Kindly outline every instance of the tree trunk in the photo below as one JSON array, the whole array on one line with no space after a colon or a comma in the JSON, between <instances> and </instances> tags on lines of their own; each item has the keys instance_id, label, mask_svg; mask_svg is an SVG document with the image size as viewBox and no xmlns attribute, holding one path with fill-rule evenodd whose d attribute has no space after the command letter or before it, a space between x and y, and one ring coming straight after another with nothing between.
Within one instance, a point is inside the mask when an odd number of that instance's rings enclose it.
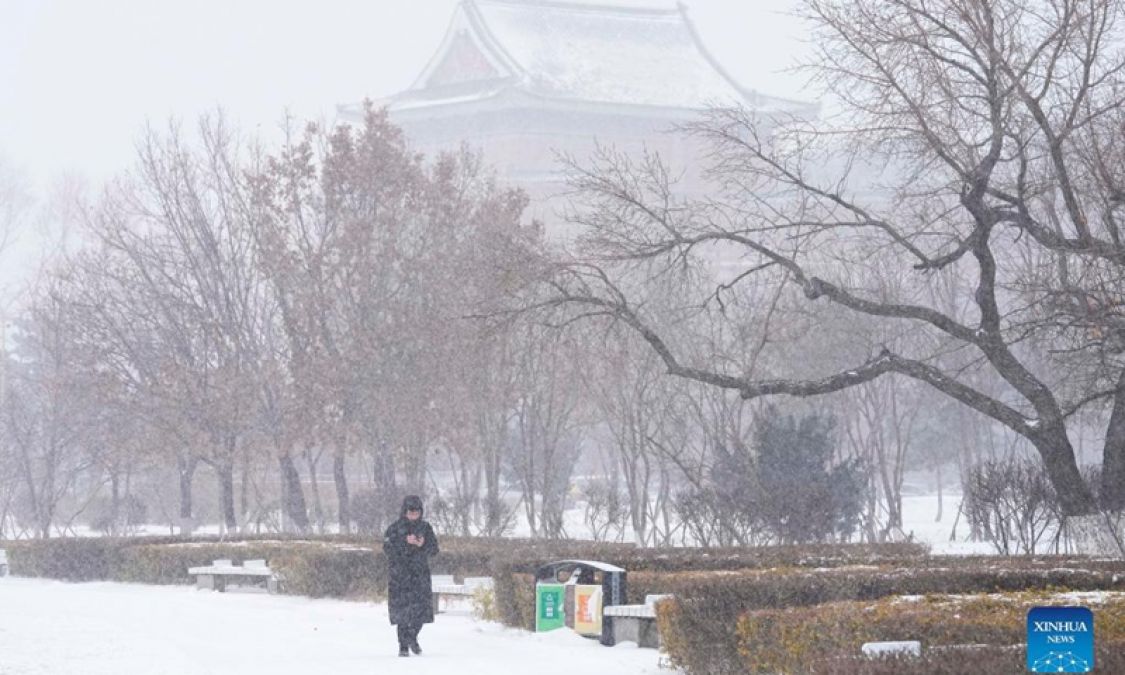
<instances>
[{"instance_id":1,"label":"tree trunk","mask_svg":"<svg viewBox=\"0 0 1125 675\"><path fill-rule=\"evenodd\" d=\"M415 436L414 442L405 447L406 453L403 464L403 473L406 491L409 494L423 495L425 491L425 478L427 462L427 441Z\"/></svg>"},{"instance_id":2,"label":"tree trunk","mask_svg":"<svg viewBox=\"0 0 1125 675\"><path fill-rule=\"evenodd\" d=\"M243 448L241 455L241 476L239 494L239 508L236 513L242 519L248 519L250 512L249 502L250 496L250 477L251 473L250 462L250 454L248 448ZM229 443L229 447L230 456L233 457L237 445L236 441L232 439ZM242 523L242 527L247 527L249 524L248 520Z\"/></svg>"},{"instance_id":3,"label":"tree trunk","mask_svg":"<svg viewBox=\"0 0 1125 675\"><path fill-rule=\"evenodd\" d=\"M39 520L38 524L41 537L45 539L50 538L50 530L53 520L53 497L55 490L55 469L52 461L47 461L44 483L39 493L39 501L37 508Z\"/></svg>"},{"instance_id":4,"label":"tree trunk","mask_svg":"<svg viewBox=\"0 0 1125 675\"><path fill-rule=\"evenodd\" d=\"M337 443L333 459L333 474L338 502L338 518L339 532L343 534L350 531L350 499L345 470L345 454L341 443Z\"/></svg>"},{"instance_id":5,"label":"tree trunk","mask_svg":"<svg viewBox=\"0 0 1125 675\"><path fill-rule=\"evenodd\" d=\"M375 453L374 479L377 495L382 506L380 515L382 520L377 524L377 528L380 532L384 527L398 517L401 498L397 491L394 461L389 445L385 439L378 438Z\"/></svg>"},{"instance_id":6,"label":"tree trunk","mask_svg":"<svg viewBox=\"0 0 1125 675\"><path fill-rule=\"evenodd\" d=\"M309 525L306 502L304 496L298 471L290 453L282 450L278 457L282 480L282 490L283 506L292 528L299 532L307 532Z\"/></svg>"},{"instance_id":7,"label":"tree trunk","mask_svg":"<svg viewBox=\"0 0 1125 675\"><path fill-rule=\"evenodd\" d=\"M1067 436L1065 428L1061 425L1043 428L1035 437L1029 439L1042 457L1050 480L1058 495L1064 516L1082 516L1096 512L1095 499L1077 467L1073 449Z\"/></svg>"},{"instance_id":8,"label":"tree trunk","mask_svg":"<svg viewBox=\"0 0 1125 675\"><path fill-rule=\"evenodd\" d=\"M501 447L504 436L505 425L499 425L499 432L492 436L486 433L481 434L489 446L484 450L485 460L484 478L485 488L485 536L500 536L503 514L503 505L501 501L500 488L502 456Z\"/></svg>"},{"instance_id":9,"label":"tree trunk","mask_svg":"<svg viewBox=\"0 0 1125 675\"><path fill-rule=\"evenodd\" d=\"M234 501L233 470L233 460L228 460L215 466L218 477L220 493L220 503L221 515L227 532L232 533L238 532L238 521L236 515Z\"/></svg>"},{"instance_id":10,"label":"tree trunk","mask_svg":"<svg viewBox=\"0 0 1125 675\"><path fill-rule=\"evenodd\" d=\"M182 456L177 458L177 464L180 494L180 535L185 536L191 535L194 529L192 488L194 471L198 460L194 458L186 459Z\"/></svg>"},{"instance_id":11,"label":"tree trunk","mask_svg":"<svg viewBox=\"0 0 1125 675\"><path fill-rule=\"evenodd\" d=\"M325 523L323 515L323 508L319 489L317 473L317 465L318 459L314 454L312 447L310 446L305 449L305 456L309 471L310 491L311 491L313 507L312 508L315 520L315 524L318 532L323 533Z\"/></svg>"},{"instance_id":12,"label":"tree trunk","mask_svg":"<svg viewBox=\"0 0 1125 675\"><path fill-rule=\"evenodd\" d=\"M942 473L942 467L941 462L938 462L936 466L936 477L937 487L938 507L935 522L940 522L943 514L943 496Z\"/></svg>"},{"instance_id":13,"label":"tree trunk","mask_svg":"<svg viewBox=\"0 0 1125 675\"><path fill-rule=\"evenodd\" d=\"M118 471L114 468L111 472L111 500L109 525L110 529L109 533L112 537L119 535L121 493L120 495L120 479Z\"/></svg>"},{"instance_id":14,"label":"tree trunk","mask_svg":"<svg viewBox=\"0 0 1125 675\"><path fill-rule=\"evenodd\" d=\"M1114 512L1125 510L1125 370L1122 370L1117 382L1118 390L1114 397L1113 407L1107 429L1103 455L1099 494L1102 508Z\"/></svg>"}]
</instances>

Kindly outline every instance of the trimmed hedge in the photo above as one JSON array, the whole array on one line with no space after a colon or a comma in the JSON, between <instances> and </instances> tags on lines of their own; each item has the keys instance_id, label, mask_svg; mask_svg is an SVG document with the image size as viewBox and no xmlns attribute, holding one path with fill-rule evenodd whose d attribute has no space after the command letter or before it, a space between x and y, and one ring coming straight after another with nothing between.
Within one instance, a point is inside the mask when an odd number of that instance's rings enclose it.
<instances>
[{"instance_id":1,"label":"trimmed hedge","mask_svg":"<svg viewBox=\"0 0 1125 675\"><path fill-rule=\"evenodd\" d=\"M790 568L762 571L630 575L630 595L636 599L650 593L673 593L677 599L658 608L658 620L663 642L672 662L693 673L739 672L736 630L739 617L749 610L802 607L849 600L871 600L900 595L1001 592L1056 589L1125 591L1125 563L1063 558L1043 560L992 558L987 567L974 568L964 567L849 567L814 571ZM1031 565L1022 569L1018 564Z\"/></svg>"},{"instance_id":2,"label":"trimmed hedge","mask_svg":"<svg viewBox=\"0 0 1125 675\"><path fill-rule=\"evenodd\" d=\"M217 536L177 537L68 538L6 542L14 575L39 576L76 581L107 580L161 584L192 584L189 567L209 565L213 559L228 558L237 564L249 559L264 559L284 577L284 592L320 597L380 597L385 593L387 572L381 543L369 537L342 535L312 536L265 536L243 535L221 538ZM534 570L541 564L560 559L592 559L616 564L634 573L648 571L668 573L685 570L763 569L779 565L831 567L861 563L911 563L923 559L926 549L916 544L783 546L779 547L709 549L690 548L645 549L626 544L549 540L441 537L441 552L432 562L433 573L466 576L492 575L496 581L496 609L502 624L531 630L534 626Z\"/></svg>"},{"instance_id":3,"label":"trimmed hedge","mask_svg":"<svg viewBox=\"0 0 1125 675\"><path fill-rule=\"evenodd\" d=\"M559 559L595 560L617 565L631 572L639 571L666 572L762 569L785 566L823 568L862 564L905 564L924 560L929 552L925 546L917 544L863 544L780 546L721 548L640 548L626 544L606 544L590 542L499 539L495 540L478 540L497 545L497 559L511 564L514 570L532 574L540 564Z\"/></svg>"},{"instance_id":4,"label":"trimmed hedge","mask_svg":"<svg viewBox=\"0 0 1125 675\"><path fill-rule=\"evenodd\" d=\"M156 537L114 538L71 538L5 541L13 574L76 581L106 580L158 584L189 584L194 581L187 571L190 567L209 565L214 559L229 558L238 565L248 559L264 559L283 576L285 592L320 597L380 597L385 593L387 577L386 561L379 542L372 542L371 538L338 536L299 538L259 537L233 537L225 539L207 536L190 538ZM511 550L492 540L442 538L442 551L432 565L435 573L471 576L487 574L497 550Z\"/></svg>"},{"instance_id":5,"label":"trimmed hedge","mask_svg":"<svg viewBox=\"0 0 1125 675\"><path fill-rule=\"evenodd\" d=\"M1125 571L1120 563L1117 570L1091 569L1076 564L1073 568L1063 567L1021 568L1002 565L986 568L873 567L869 566L814 570L790 568L695 573L691 572L669 573L638 572L629 575L630 597L636 599L648 594L673 594L678 597L699 599L702 604L729 607L740 613L746 609L806 606L835 601L876 599L892 595L942 593L997 592L1058 588L1077 590L1125 590Z\"/></svg>"},{"instance_id":6,"label":"trimmed hedge","mask_svg":"<svg viewBox=\"0 0 1125 675\"><path fill-rule=\"evenodd\" d=\"M699 634L704 643L716 649L714 633L732 635L736 617L744 609L884 596L898 592L961 592L1045 588L1053 585L1087 589L1116 588L1115 572L1125 577L1125 564L1119 561L1067 556L980 557L924 556L924 550L915 545L890 544L886 545L797 546L732 549L634 549L625 554L611 548L593 556L589 550L567 550L559 544L541 543L531 552L513 557L496 556L489 571L495 580L497 608L501 622L510 627L533 630L534 572L540 561L555 559L596 559L628 569L628 599L638 603L648 594L672 593L681 598L700 597L710 609L700 612L702 618L683 630ZM892 569L923 570L929 575L912 581L897 573L893 582L874 579ZM845 575L825 584L818 580L835 569ZM694 564L707 572L690 571L690 552L698 556ZM715 609L716 604L734 608L726 614ZM800 585L811 579L814 585L806 590ZM749 589L744 586L748 579L757 580ZM803 569L805 577L785 577L797 574Z\"/></svg>"},{"instance_id":7,"label":"trimmed hedge","mask_svg":"<svg viewBox=\"0 0 1125 675\"><path fill-rule=\"evenodd\" d=\"M813 665L811 672L817 675L899 675L904 672L919 675L963 675L970 672L976 675L1008 675L1026 672L1026 653L1024 644L1005 646L972 646L941 648L923 654L921 658L887 657L871 659L854 656L823 660ZM1125 643L1108 644L1099 642L1095 646L1095 672L1114 673L1125 673Z\"/></svg>"},{"instance_id":8,"label":"trimmed hedge","mask_svg":"<svg viewBox=\"0 0 1125 675\"><path fill-rule=\"evenodd\" d=\"M708 570L712 574L732 570L762 570L780 566L826 568L859 564L916 563L924 559L927 548L914 544L843 545L823 545L709 549L643 549L630 546L564 542L539 542L529 550L519 545L519 553L496 556L489 569L495 581L497 610L502 624L517 628L534 630L534 572L541 563L559 559L580 559L597 560L620 566L628 571L628 597L631 603L642 599L646 593L674 592L659 583L652 583L652 578L671 579L679 574L692 574L683 570Z\"/></svg>"},{"instance_id":9,"label":"trimmed hedge","mask_svg":"<svg viewBox=\"0 0 1125 675\"><path fill-rule=\"evenodd\" d=\"M999 647L1024 643L1026 636L1026 613L1033 606L1057 604L1081 604L1094 609L1095 632L1098 642L1104 645L1125 644L1125 593L1062 594L1038 592L1008 594L927 596L915 599L887 598L873 603L855 602L831 603L812 607L750 611L740 616L736 628L736 643L741 663L736 671L707 671L713 672L778 673L809 673L826 663L855 656L865 641L922 640L923 650L956 645L987 645Z\"/></svg>"}]
</instances>

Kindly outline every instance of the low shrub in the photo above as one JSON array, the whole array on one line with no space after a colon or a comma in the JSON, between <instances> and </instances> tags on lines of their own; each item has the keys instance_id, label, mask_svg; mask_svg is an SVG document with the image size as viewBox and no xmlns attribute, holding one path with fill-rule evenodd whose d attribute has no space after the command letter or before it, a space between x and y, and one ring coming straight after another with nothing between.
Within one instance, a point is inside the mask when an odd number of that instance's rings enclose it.
<instances>
[{"instance_id":1,"label":"low shrub","mask_svg":"<svg viewBox=\"0 0 1125 675\"><path fill-rule=\"evenodd\" d=\"M987 566L926 568L856 567L816 570L792 568L704 573L636 573L629 576L630 596L636 601L651 593L672 593L677 601L663 604L657 614L664 646L673 662L693 673L737 672L738 655L735 628L740 616L749 610L803 607L849 600L875 600L889 596L964 593L1005 592L1056 589L1125 591L1125 578L1120 561L1112 565L1117 571L1104 570L1086 560L1067 559L1073 569L1061 566L1058 559L1051 565L1042 564L1028 568L1011 567L1011 561L992 559Z\"/></svg>"},{"instance_id":2,"label":"low shrub","mask_svg":"<svg viewBox=\"0 0 1125 675\"><path fill-rule=\"evenodd\" d=\"M852 545L819 545L713 549L641 549L626 545L560 541L539 541L527 546L520 544L518 555L510 554L511 540L497 540L506 543L509 551L493 557L489 572L495 579L497 608L500 622L510 627L532 630L534 626L534 572L542 563L562 559L600 560L628 570L628 597L630 602L642 602L645 594L675 592L664 580L670 581L679 574L696 574L682 570L708 570L714 573L731 570L766 569L780 565L825 568L861 563L911 562L923 559L926 549L914 544Z\"/></svg>"},{"instance_id":3,"label":"low shrub","mask_svg":"<svg viewBox=\"0 0 1125 675\"><path fill-rule=\"evenodd\" d=\"M510 564L501 563L493 571L495 600L498 619L501 623L509 627L534 630L535 624L535 582L532 574L513 571Z\"/></svg>"},{"instance_id":4,"label":"low shrub","mask_svg":"<svg viewBox=\"0 0 1125 675\"><path fill-rule=\"evenodd\" d=\"M840 602L802 608L758 610L745 613L738 620L735 633L742 673L813 673L817 665L855 656L865 641L921 640L924 653L936 648L960 645L986 645L997 647L1024 643L1026 635L1026 613L1032 606L1058 604L1081 604L1094 609L1095 633L1101 644L1119 644L1125 642L1125 593L1068 593L1029 592L1007 594L894 597L874 602Z\"/></svg>"},{"instance_id":5,"label":"low shrub","mask_svg":"<svg viewBox=\"0 0 1125 675\"><path fill-rule=\"evenodd\" d=\"M499 620L499 613L497 609L495 592L493 588L485 587L480 587L475 589L471 597L472 613L475 619L495 622Z\"/></svg>"},{"instance_id":6,"label":"low shrub","mask_svg":"<svg viewBox=\"0 0 1125 675\"><path fill-rule=\"evenodd\" d=\"M85 581L111 579L111 571L119 566L118 557L121 539L108 538L78 538L7 541L4 545L7 552L12 575L43 577L72 581Z\"/></svg>"},{"instance_id":7,"label":"low shrub","mask_svg":"<svg viewBox=\"0 0 1125 675\"><path fill-rule=\"evenodd\" d=\"M1056 588L1075 590L1125 590L1125 565L1118 563L1118 570L1088 569L1078 564L1073 567L1016 568L1004 565L977 568L969 567L887 567L857 566L815 570L799 568L779 568L768 570L740 570L709 572L632 572L628 578L630 599L638 600L649 594L673 594L683 598L697 598L706 605L721 604L740 612L747 609L807 606L835 601L875 599L893 595L943 593L1000 592Z\"/></svg>"},{"instance_id":8,"label":"low shrub","mask_svg":"<svg viewBox=\"0 0 1125 675\"><path fill-rule=\"evenodd\" d=\"M386 592L387 568L385 559L381 551L353 547L343 548L310 545L297 548L288 548L278 554L270 564L278 570L282 578L282 587L286 593L318 597L352 598L359 597L384 597Z\"/></svg>"},{"instance_id":9,"label":"low shrub","mask_svg":"<svg viewBox=\"0 0 1125 675\"><path fill-rule=\"evenodd\" d=\"M974 645L931 649L918 658L898 657L865 658L861 656L853 656L822 660L813 665L810 672L816 675L899 675L904 672L919 675L963 675L968 672L977 675L1005 675L1026 672L1026 647L1022 644L1005 646ZM1108 644L1099 642L1095 646L1095 672L1116 673L1125 673L1125 643Z\"/></svg>"}]
</instances>

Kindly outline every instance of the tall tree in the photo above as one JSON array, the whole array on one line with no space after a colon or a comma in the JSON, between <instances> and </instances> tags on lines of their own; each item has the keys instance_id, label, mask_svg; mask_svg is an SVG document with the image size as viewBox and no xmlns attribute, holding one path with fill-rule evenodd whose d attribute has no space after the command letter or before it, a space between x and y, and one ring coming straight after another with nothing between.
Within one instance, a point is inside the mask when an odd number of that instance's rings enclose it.
<instances>
[{"instance_id":1,"label":"tall tree","mask_svg":"<svg viewBox=\"0 0 1125 675\"><path fill-rule=\"evenodd\" d=\"M815 396L847 389L890 373L916 379L1005 426L1036 448L1069 516L1093 513L1098 505L1079 471L1067 425L1073 412L1095 401L1112 401L1113 414L1105 436L1102 499L1109 508L1123 503L1125 481L1117 480L1125 454L1125 369L1108 357L1112 386L1069 395L1062 373L1035 346L1064 341L1066 331L1048 300L1090 290L1088 269L1123 260L1118 233L1120 165L1106 156L1117 150L1125 82L1119 44L1121 3L1044 0L1040 2L929 0L808 0L801 5L820 46L810 71L842 111L821 124L721 108L691 130L711 144L712 174L721 196L700 204L677 201L668 173L654 162L638 166L609 153L576 173L576 184L589 198L587 260L556 265L551 278L557 301L601 308L638 330L674 374L737 391L746 399L767 395ZM739 285L756 276L787 286L807 300L925 335L924 348L889 342L862 356L841 348L835 368L807 375L764 378L744 374L737 359L724 368L689 360L629 296L622 269L645 260L692 260L703 256L745 260L742 272L722 290L737 295ZM927 285L941 269L951 271L972 284L972 304L964 310L927 302ZM873 267L896 270L905 281L894 296L883 297L854 272ZM1055 272L1047 294L1025 291L1028 256ZM973 369L984 369L1005 388L997 394L961 377Z\"/></svg>"}]
</instances>

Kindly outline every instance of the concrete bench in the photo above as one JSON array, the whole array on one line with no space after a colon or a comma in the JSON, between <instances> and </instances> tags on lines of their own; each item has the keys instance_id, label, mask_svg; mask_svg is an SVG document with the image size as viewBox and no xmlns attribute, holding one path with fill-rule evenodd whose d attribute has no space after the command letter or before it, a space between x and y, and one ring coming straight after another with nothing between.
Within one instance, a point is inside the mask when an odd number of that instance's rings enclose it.
<instances>
[{"instance_id":1,"label":"concrete bench","mask_svg":"<svg viewBox=\"0 0 1125 675\"><path fill-rule=\"evenodd\" d=\"M433 600L433 609L435 614L440 612L440 598L445 597L472 597L478 589L492 589L494 582L492 577L467 577L462 584L454 583L452 575L436 575L431 577Z\"/></svg>"},{"instance_id":2,"label":"concrete bench","mask_svg":"<svg viewBox=\"0 0 1125 675\"><path fill-rule=\"evenodd\" d=\"M9 572L9 565L6 552L4 549L0 549L0 577L8 576Z\"/></svg>"},{"instance_id":3,"label":"concrete bench","mask_svg":"<svg viewBox=\"0 0 1125 675\"><path fill-rule=\"evenodd\" d=\"M613 618L613 635L615 644L624 641L633 641L640 647L653 648L659 648L661 644L659 633L656 623L656 602L673 597L670 595L646 595L645 604L629 605L613 605L603 608L603 616Z\"/></svg>"},{"instance_id":4,"label":"concrete bench","mask_svg":"<svg viewBox=\"0 0 1125 675\"><path fill-rule=\"evenodd\" d=\"M861 653L867 657L880 657L884 656L895 657L921 657L921 641L885 641L883 642L872 642L864 643L861 647Z\"/></svg>"},{"instance_id":5,"label":"concrete bench","mask_svg":"<svg viewBox=\"0 0 1125 675\"><path fill-rule=\"evenodd\" d=\"M214 590L221 592L225 591L227 579L233 579L252 580L256 582L264 581L268 592L275 593L279 590L279 575L275 574L267 565L265 560L247 560L241 565L234 565L230 559L213 560L212 566L188 568L189 575L196 576L197 588L203 589Z\"/></svg>"}]
</instances>

